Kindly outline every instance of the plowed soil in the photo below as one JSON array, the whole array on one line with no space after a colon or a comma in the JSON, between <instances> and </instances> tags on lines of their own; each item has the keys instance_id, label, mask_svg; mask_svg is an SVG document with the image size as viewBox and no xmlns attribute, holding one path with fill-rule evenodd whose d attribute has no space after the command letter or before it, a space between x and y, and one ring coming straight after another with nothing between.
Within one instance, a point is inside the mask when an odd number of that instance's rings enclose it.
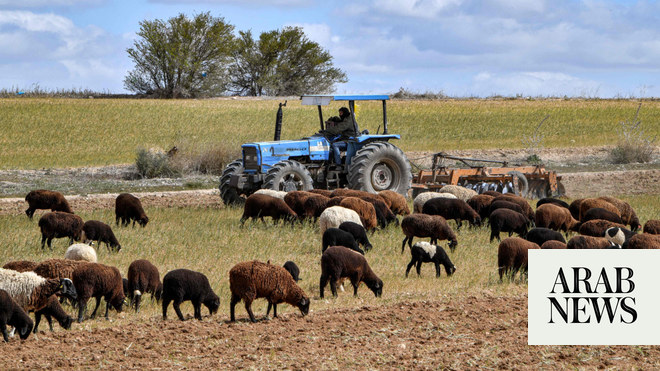
<instances>
[{"instance_id":1,"label":"plowed soil","mask_svg":"<svg viewBox=\"0 0 660 371\"><path fill-rule=\"evenodd\" d=\"M4 369L58 369L81 368L129 369L404 369L413 370L436 369L554 369L558 368L601 369L657 369L660 365L660 347L527 346L527 297L494 297L485 293L478 296L444 298L431 302L404 302L391 305L311 312L304 319L298 312L270 320L262 320L255 324L246 322L244 309L237 310L238 322L231 324L219 316L204 317L203 321L152 318L144 322L91 330L77 325L70 331L43 332L23 342L15 339L0 347L0 362Z\"/></svg>"}]
</instances>

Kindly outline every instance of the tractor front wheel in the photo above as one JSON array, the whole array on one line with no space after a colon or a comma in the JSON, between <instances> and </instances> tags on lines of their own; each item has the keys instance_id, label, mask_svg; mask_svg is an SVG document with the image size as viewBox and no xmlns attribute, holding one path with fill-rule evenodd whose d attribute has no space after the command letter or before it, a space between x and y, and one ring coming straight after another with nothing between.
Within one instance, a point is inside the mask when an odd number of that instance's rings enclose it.
<instances>
[{"instance_id":1,"label":"tractor front wheel","mask_svg":"<svg viewBox=\"0 0 660 371\"><path fill-rule=\"evenodd\" d=\"M243 166L242 159L238 159L227 165L225 169L224 169L220 179L220 184L219 188L221 197L226 206L235 206L240 205L244 203L245 199L241 197L237 189L229 185L232 175L239 174L243 173Z\"/></svg>"},{"instance_id":2,"label":"tractor front wheel","mask_svg":"<svg viewBox=\"0 0 660 371\"><path fill-rule=\"evenodd\" d=\"M374 142L366 145L358 151L352 159L348 171L348 182L349 188L374 193L386 190L391 190L406 196L408 191L411 186L412 177L411 168L406 156L399 148L387 142Z\"/></svg>"},{"instance_id":3,"label":"tractor front wheel","mask_svg":"<svg viewBox=\"0 0 660 371\"><path fill-rule=\"evenodd\" d=\"M263 188L281 191L304 191L313 189L313 181L309 172L301 163L293 160L285 160L277 163L270 169L269 169L265 178Z\"/></svg>"}]
</instances>

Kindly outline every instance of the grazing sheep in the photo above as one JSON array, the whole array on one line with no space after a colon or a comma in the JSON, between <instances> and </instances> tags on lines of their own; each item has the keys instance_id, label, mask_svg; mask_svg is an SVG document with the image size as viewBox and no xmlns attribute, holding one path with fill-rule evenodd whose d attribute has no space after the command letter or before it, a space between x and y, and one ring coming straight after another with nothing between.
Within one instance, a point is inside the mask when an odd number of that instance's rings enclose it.
<instances>
[{"instance_id":1,"label":"grazing sheep","mask_svg":"<svg viewBox=\"0 0 660 371\"><path fill-rule=\"evenodd\" d=\"M134 228L136 220L141 227L145 227L149 220L145 212L139 199L131 194L123 193L118 195L115 202L115 207L116 225L119 226L119 222L121 218L122 226L128 226L132 219L132 225Z\"/></svg>"},{"instance_id":2,"label":"grazing sheep","mask_svg":"<svg viewBox=\"0 0 660 371\"><path fill-rule=\"evenodd\" d=\"M169 303L173 301L173 307L178 317L181 321L185 320L180 308L182 302L190 300L194 308L194 318L198 320L202 320L201 313L201 305L206 306L209 311L210 315L216 313L220 304L220 299L213 291L206 276L202 273L186 269L177 269L167 273L163 279L162 305L163 319L167 319L167 311Z\"/></svg>"},{"instance_id":3,"label":"grazing sheep","mask_svg":"<svg viewBox=\"0 0 660 371\"><path fill-rule=\"evenodd\" d=\"M302 280L303 279L299 278L300 272L299 267L292 261L288 261L284 263L283 268L288 271L291 275L295 282Z\"/></svg>"},{"instance_id":4,"label":"grazing sheep","mask_svg":"<svg viewBox=\"0 0 660 371\"><path fill-rule=\"evenodd\" d=\"M620 217L620 213L618 209L612 204L608 202L601 199L593 198L588 198L583 200L580 204L579 214L580 216L579 221L585 222L584 217L588 210L595 208L602 208Z\"/></svg>"},{"instance_id":5,"label":"grazing sheep","mask_svg":"<svg viewBox=\"0 0 660 371\"><path fill-rule=\"evenodd\" d=\"M304 317L309 311L310 301L303 290L298 286L292 277L284 268L255 260L238 263L229 271L229 276L231 296L230 309L230 321L235 322L235 307L237 303L243 300L247 312L252 322L256 322L251 306L252 302L259 298L265 298L273 307L275 317L277 317L277 304L286 303L298 307Z\"/></svg>"},{"instance_id":6,"label":"grazing sheep","mask_svg":"<svg viewBox=\"0 0 660 371\"><path fill-rule=\"evenodd\" d=\"M648 220L644 225L643 229L643 233L652 234L660 234L660 220Z\"/></svg>"},{"instance_id":7,"label":"grazing sheep","mask_svg":"<svg viewBox=\"0 0 660 371\"><path fill-rule=\"evenodd\" d=\"M277 198L283 199L284 201L284 197L288 194L284 191L280 191L269 189L260 189L253 193L256 194L262 194Z\"/></svg>"},{"instance_id":8,"label":"grazing sheep","mask_svg":"<svg viewBox=\"0 0 660 371\"><path fill-rule=\"evenodd\" d=\"M627 243L625 248L630 249L660 249L660 235L644 233L640 234L637 234L629 239Z\"/></svg>"},{"instance_id":9,"label":"grazing sheep","mask_svg":"<svg viewBox=\"0 0 660 371\"><path fill-rule=\"evenodd\" d=\"M415 213L422 213L423 205L428 201L432 199L437 198L457 199L457 197L450 193L428 192L423 192L413 199L413 209Z\"/></svg>"},{"instance_id":10,"label":"grazing sheep","mask_svg":"<svg viewBox=\"0 0 660 371\"><path fill-rule=\"evenodd\" d=\"M398 226L398 220L396 216L388 206L384 202L379 199L375 197L364 197L360 199L370 203L373 205L376 215L377 225L382 229L386 228L389 224L394 223Z\"/></svg>"},{"instance_id":11,"label":"grazing sheep","mask_svg":"<svg viewBox=\"0 0 660 371\"><path fill-rule=\"evenodd\" d=\"M36 274L42 277L52 279L62 279L64 278L73 279L73 272L79 267L87 263L88 262L65 259L47 259L36 265L33 270Z\"/></svg>"},{"instance_id":12,"label":"grazing sheep","mask_svg":"<svg viewBox=\"0 0 660 371\"><path fill-rule=\"evenodd\" d=\"M497 191L496 191L491 190L480 193L483 195L488 195L494 197L498 197L503 195L502 193Z\"/></svg>"},{"instance_id":13,"label":"grazing sheep","mask_svg":"<svg viewBox=\"0 0 660 371\"><path fill-rule=\"evenodd\" d=\"M53 238L58 238L69 237L69 244L73 244L74 240L80 242L83 238L83 221L79 216L72 214L63 212L55 211L43 215L40 219L38 223L42 235L41 246L43 250L47 241L48 247L52 249L51 243Z\"/></svg>"},{"instance_id":14,"label":"grazing sheep","mask_svg":"<svg viewBox=\"0 0 660 371\"><path fill-rule=\"evenodd\" d=\"M580 206L582 202L585 199L577 199L573 201L572 201L570 205L569 206L569 210L573 218L577 220L580 220Z\"/></svg>"},{"instance_id":15,"label":"grazing sheep","mask_svg":"<svg viewBox=\"0 0 660 371\"><path fill-rule=\"evenodd\" d=\"M322 189L313 189L308 191L308 192L313 193L324 196L330 198L333 191L332 190Z\"/></svg>"},{"instance_id":16,"label":"grazing sheep","mask_svg":"<svg viewBox=\"0 0 660 371\"><path fill-rule=\"evenodd\" d=\"M78 316L77 321L82 323L88 299L92 298L96 298L96 306L92 313L90 318L94 319L102 298L106 300L106 307L105 318L108 319L109 310L110 306L114 307L117 312L121 312L125 298L122 279L120 272L116 267L109 266L98 263L84 263L77 267L73 272L72 279L78 293Z\"/></svg>"},{"instance_id":17,"label":"grazing sheep","mask_svg":"<svg viewBox=\"0 0 660 371\"><path fill-rule=\"evenodd\" d=\"M7 291L0 289L0 328L5 342L9 342L9 337L6 326L12 326L17 329L20 337L23 340L27 339L32 331L33 325L32 321L24 309L12 297Z\"/></svg>"},{"instance_id":18,"label":"grazing sheep","mask_svg":"<svg viewBox=\"0 0 660 371\"><path fill-rule=\"evenodd\" d=\"M342 200L346 198L346 196L335 196L337 197L333 197L327 202L326 207L327 208L335 206L339 206Z\"/></svg>"},{"instance_id":19,"label":"grazing sheep","mask_svg":"<svg viewBox=\"0 0 660 371\"><path fill-rule=\"evenodd\" d=\"M384 190L378 193L380 196L389 201L390 205L389 207L394 214L405 216L411 214L407 200L404 196L396 192L389 190Z\"/></svg>"},{"instance_id":20,"label":"grazing sheep","mask_svg":"<svg viewBox=\"0 0 660 371\"><path fill-rule=\"evenodd\" d=\"M139 308L141 297L144 293L151 293L152 299L155 297L157 302L160 300L163 287L159 277L159 272L157 267L147 260L143 259L133 261L129 266L127 275L128 285L128 291L124 294L129 297L134 305L136 313L139 312Z\"/></svg>"},{"instance_id":21,"label":"grazing sheep","mask_svg":"<svg viewBox=\"0 0 660 371\"><path fill-rule=\"evenodd\" d=\"M303 191L292 191L287 193L283 199L288 206L299 216L303 216L305 212L304 204L309 197L316 196L314 193Z\"/></svg>"},{"instance_id":22,"label":"grazing sheep","mask_svg":"<svg viewBox=\"0 0 660 371\"><path fill-rule=\"evenodd\" d=\"M315 223L322 213L328 206L329 198L322 195L317 195L315 196L311 196L306 199L303 206L304 212L303 216L307 218L313 218Z\"/></svg>"},{"instance_id":23,"label":"grazing sheep","mask_svg":"<svg viewBox=\"0 0 660 371\"><path fill-rule=\"evenodd\" d=\"M478 213L482 220L485 220L490 214L490 206L493 201L495 197L488 195L480 194L475 196L474 196L467 201L468 205L474 210Z\"/></svg>"},{"instance_id":24,"label":"grazing sheep","mask_svg":"<svg viewBox=\"0 0 660 371\"><path fill-rule=\"evenodd\" d=\"M547 228L554 230L560 230L567 234L569 230L572 231L578 231L580 224L580 222L572 218L569 210L560 206L549 203L548 204L544 204L537 208L535 215L536 226Z\"/></svg>"},{"instance_id":25,"label":"grazing sheep","mask_svg":"<svg viewBox=\"0 0 660 371\"><path fill-rule=\"evenodd\" d=\"M503 195L496 197L493 201L503 200L518 204L523 210L523 215L527 216L530 221L534 221L535 214L533 209L525 198L511 194L503 194Z\"/></svg>"},{"instance_id":26,"label":"grazing sheep","mask_svg":"<svg viewBox=\"0 0 660 371\"><path fill-rule=\"evenodd\" d=\"M17 260L19 261L14 261L6 263L2 268L7 269L13 270L18 272L22 272L33 271L34 267L36 267L38 263L36 262L25 260Z\"/></svg>"},{"instance_id":27,"label":"grazing sheep","mask_svg":"<svg viewBox=\"0 0 660 371\"><path fill-rule=\"evenodd\" d=\"M338 228L329 228L323 233L322 240L322 253L330 246L343 246L353 250L360 253L360 254L364 255L364 251L358 247L358 244L352 234Z\"/></svg>"},{"instance_id":28,"label":"grazing sheep","mask_svg":"<svg viewBox=\"0 0 660 371\"><path fill-rule=\"evenodd\" d=\"M454 220L457 224L457 232L462 225L462 220L467 220L471 226L477 226L481 225L481 219L477 213L464 201L460 199L435 198L426 202L423 207L422 212L429 215L439 215L443 217L447 220Z\"/></svg>"},{"instance_id":29,"label":"grazing sheep","mask_svg":"<svg viewBox=\"0 0 660 371\"><path fill-rule=\"evenodd\" d=\"M380 200L384 202L389 208L391 205L391 201L380 195L381 194L372 193L360 190L346 189L335 189L331 194L330 198L339 197L354 197L362 199L363 198L375 197Z\"/></svg>"},{"instance_id":30,"label":"grazing sheep","mask_svg":"<svg viewBox=\"0 0 660 371\"><path fill-rule=\"evenodd\" d=\"M568 241L567 245L567 249L601 249L622 248L618 245L614 244L603 237L597 237L578 235L573 237Z\"/></svg>"},{"instance_id":31,"label":"grazing sheep","mask_svg":"<svg viewBox=\"0 0 660 371\"><path fill-rule=\"evenodd\" d=\"M548 240L541 245L541 249L566 249L567 247L566 243L555 240Z\"/></svg>"},{"instance_id":32,"label":"grazing sheep","mask_svg":"<svg viewBox=\"0 0 660 371\"><path fill-rule=\"evenodd\" d=\"M49 209L52 211L59 211L69 213L73 213L67 201L61 192L45 190L41 189L42 190L34 190L28 193L25 198L29 206L24 213L32 220L34 212L38 209Z\"/></svg>"},{"instance_id":33,"label":"grazing sheep","mask_svg":"<svg viewBox=\"0 0 660 371\"><path fill-rule=\"evenodd\" d=\"M553 240L559 241L565 244L566 240L561 233L547 228L540 227L536 227L529 230L525 238L528 241L535 243L541 247L546 241Z\"/></svg>"},{"instance_id":34,"label":"grazing sheep","mask_svg":"<svg viewBox=\"0 0 660 371\"><path fill-rule=\"evenodd\" d=\"M622 248L626 248L627 243L631 238L637 234L637 233L627 229L624 227L611 227L606 230L604 236L607 239L611 242L622 247Z\"/></svg>"},{"instance_id":35,"label":"grazing sheep","mask_svg":"<svg viewBox=\"0 0 660 371\"><path fill-rule=\"evenodd\" d=\"M624 228L624 225L605 220L599 219L593 219L595 220L590 220L581 224L578 230L578 234L596 237L603 237L607 229L614 227L619 227Z\"/></svg>"},{"instance_id":36,"label":"grazing sheep","mask_svg":"<svg viewBox=\"0 0 660 371\"><path fill-rule=\"evenodd\" d=\"M510 237L515 231L519 236L524 238L526 236L527 232L531 225L531 221L523 214L514 211L509 209L496 209L489 217L489 223L491 230L490 241L491 243L495 237L499 241L501 241L500 232L508 232Z\"/></svg>"},{"instance_id":37,"label":"grazing sheep","mask_svg":"<svg viewBox=\"0 0 660 371\"><path fill-rule=\"evenodd\" d=\"M37 311L45 307L51 295L58 294L66 295L70 297L76 297L76 291L70 279L48 279L40 276L33 272L18 272L6 269L0 269L0 288L6 291L26 312L33 311Z\"/></svg>"},{"instance_id":38,"label":"grazing sheep","mask_svg":"<svg viewBox=\"0 0 660 371\"><path fill-rule=\"evenodd\" d=\"M366 230L375 230L377 223L376 212L374 206L370 203L359 198L355 197L345 197L341 202L339 206L352 210L356 212L360 218L362 224Z\"/></svg>"},{"instance_id":39,"label":"grazing sheep","mask_svg":"<svg viewBox=\"0 0 660 371\"><path fill-rule=\"evenodd\" d=\"M498 247L498 269L500 280L501 282L505 274L511 273L511 278L513 278L520 269L526 275L528 267L528 249L539 249L540 247L536 244L518 237L510 237L502 240Z\"/></svg>"},{"instance_id":40,"label":"grazing sheep","mask_svg":"<svg viewBox=\"0 0 660 371\"><path fill-rule=\"evenodd\" d=\"M322 235L327 228L337 227L344 222L348 221L356 223L363 227L363 225L359 216L354 210L349 209L339 206L332 206L324 210L319 219L320 231Z\"/></svg>"},{"instance_id":41,"label":"grazing sheep","mask_svg":"<svg viewBox=\"0 0 660 371\"><path fill-rule=\"evenodd\" d=\"M56 295L52 295L48 300L47 305L40 310L35 312L35 319L33 332L36 334L38 331L38 327L42 316L46 316L45 317L48 323L51 333L53 330L52 318L54 317L58 322L63 329L69 330L73 321L72 317L67 314L62 307Z\"/></svg>"},{"instance_id":42,"label":"grazing sheep","mask_svg":"<svg viewBox=\"0 0 660 371\"><path fill-rule=\"evenodd\" d=\"M421 267L422 263L434 262L436 273L436 277L440 277L440 265L444 266L447 276L451 276L455 272L456 268L449 258L443 248L426 242L416 242L411 248L411 260L407 267L405 276L407 277L411 268L415 265L418 276L421 276Z\"/></svg>"},{"instance_id":43,"label":"grazing sheep","mask_svg":"<svg viewBox=\"0 0 660 371\"><path fill-rule=\"evenodd\" d=\"M121 246L115 236L110 226L100 221L94 220L89 220L84 223L83 228L83 232L85 233L85 237L87 241L96 241L99 248L100 248L100 243L104 242L109 252L111 250L117 252L121 251Z\"/></svg>"},{"instance_id":44,"label":"grazing sheep","mask_svg":"<svg viewBox=\"0 0 660 371\"><path fill-rule=\"evenodd\" d=\"M340 224L338 228L344 231L348 232L354 237L355 241L363 247L366 252L372 249L372 245L368 239L366 231L363 226L357 223L349 221L347 221Z\"/></svg>"},{"instance_id":45,"label":"grazing sheep","mask_svg":"<svg viewBox=\"0 0 660 371\"><path fill-rule=\"evenodd\" d=\"M65 259L81 261L92 262L94 263L97 262L97 255L96 250L94 247L84 243L77 243L70 246L67 249L64 256Z\"/></svg>"},{"instance_id":46,"label":"grazing sheep","mask_svg":"<svg viewBox=\"0 0 660 371\"><path fill-rule=\"evenodd\" d=\"M501 208L505 208L524 214L524 212L522 208L517 204L509 201L501 200L497 200L492 202L490 207L489 210L489 215L495 210Z\"/></svg>"},{"instance_id":47,"label":"grazing sheep","mask_svg":"<svg viewBox=\"0 0 660 371\"><path fill-rule=\"evenodd\" d=\"M324 289L329 280L333 296L337 297L337 281L343 278L349 278L354 289L354 296L357 296L357 292L360 282L364 282L371 291L378 297L382 296L383 283L371 269L364 256L350 249L340 246L330 246L323 254L321 258L321 267L322 271L320 281L320 297L324 298Z\"/></svg>"},{"instance_id":48,"label":"grazing sheep","mask_svg":"<svg viewBox=\"0 0 660 371\"><path fill-rule=\"evenodd\" d=\"M545 197L547 198L542 198L538 201L537 202L536 206L537 208L542 205L545 204L549 203L554 204L558 206L563 207L568 209L569 208L569 204L564 201L555 198L549 197Z\"/></svg>"},{"instance_id":49,"label":"grazing sheep","mask_svg":"<svg viewBox=\"0 0 660 371\"><path fill-rule=\"evenodd\" d=\"M412 248L412 241L414 237L430 237L430 243L436 245L438 240L450 240L448 245L453 252L458 243L455 234L449 226L446 220L442 217L437 215L417 214L412 214L405 217L400 224L405 237L402 242L402 253L404 253L406 241L408 242L409 248Z\"/></svg>"},{"instance_id":50,"label":"grazing sheep","mask_svg":"<svg viewBox=\"0 0 660 371\"><path fill-rule=\"evenodd\" d=\"M626 202L616 198L604 196L597 198L608 202L614 206L618 209L623 225L629 225L631 230L634 232L638 230L640 226L640 222L633 208Z\"/></svg>"},{"instance_id":51,"label":"grazing sheep","mask_svg":"<svg viewBox=\"0 0 660 371\"><path fill-rule=\"evenodd\" d=\"M620 217L616 214L603 208L592 208L585 212L582 216L581 222L584 223L593 220L606 220L618 224L624 224Z\"/></svg>"},{"instance_id":52,"label":"grazing sheep","mask_svg":"<svg viewBox=\"0 0 660 371\"><path fill-rule=\"evenodd\" d=\"M456 185L445 185L437 192L442 193L448 193L452 194L461 200L465 202L478 193L471 189L464 187Z\"/></svg>"},{"instance_id":53,"label":"grazing sheep","mask_svg":"<svg viewBox=\"0 0 660 371\"><path fill-rule=\"evenodd\" d=\"M248 218L252 218L254 220L258 218L265 223L264 216L270 216L276 225L280 219L292 222L297 218L297 214L290 208L284 200L261 194L252 194L246 199L244 207L244 212L240 220L242 226Z\"/></svg>"}]
</instances>

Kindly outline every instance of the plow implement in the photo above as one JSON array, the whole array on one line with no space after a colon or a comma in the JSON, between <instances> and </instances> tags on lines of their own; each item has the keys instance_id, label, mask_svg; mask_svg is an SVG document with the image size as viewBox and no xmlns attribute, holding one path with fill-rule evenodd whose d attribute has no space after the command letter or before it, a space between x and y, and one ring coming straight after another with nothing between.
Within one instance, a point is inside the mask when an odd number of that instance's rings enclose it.
<instances>
[{"instance_id":1,"label":"plow implement","mask_svg":"<svg viewBox=\"0 0 660 371\"><path fill-rule=\"evenodd\" d=\"M414 197L423 192L438 190L447 184L463 186L481 193L491 190L503 193L512 193L529 198L538 198L563 196L565 192L560 176L554 171L545 169L544 165L532 165L524 166L520 165L510 166L507 161L500 161L485 159L478 159L453 156L441 152L433 155L431 170L423 169L413 176L412 192ZM468 168L451 168L445 165L445 160L456 160L465 164ZM484 166L483 163L493 163L501 166Z\"/></svg>"}]
</instances>

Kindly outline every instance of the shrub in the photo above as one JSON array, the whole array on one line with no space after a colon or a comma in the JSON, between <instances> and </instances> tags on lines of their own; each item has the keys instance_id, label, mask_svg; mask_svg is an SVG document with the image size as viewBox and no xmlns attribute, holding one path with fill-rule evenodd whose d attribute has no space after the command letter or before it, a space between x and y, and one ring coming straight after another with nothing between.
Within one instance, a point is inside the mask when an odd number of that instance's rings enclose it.
<instances>
[{"instance_id":1,"label":"shrub","mask_svg":"<svg viewBox=\"0 0 660 371\"><path fill-rule=\"evenodd\" d=\"M532 164L541 164L542 161L539 155L541 150L543 147L543 143L544 135L540 133L539 129L544 122L550 117L547 115L537 126L532 134L528 136L523 134L522 142L526 147L529 154L526 161Z\"/></svg>"},{"instance_id":2,"label":"shrub","mask_svg":"<svg viewBox=\"0 0 660 371\"><path fill-rule=\"evenodd\" d=\"M189 140L183 140L176 145L179 150L171 159L172 166L181 173L185 173L192 172L215 175L220 175L226 165L240 156L240 153L236 153L235 149L230 149L219 143L213 143L199 144Z\"/></svg>"},{"instance_id":3,"label":"shrub","mask_svg":"<svg viewBox=\"0 0 660 371\"><path fill-rule=\"evenodd\" d=\"M652 161L655 147L656 136L652 137L645 135L642 126L642 122L638 117L641 107L640 103L632 121L625 121L621 122L621 127L619 133L619 143L611 150L612 161L616 164L624 164L636 162L643 163Z\"/></svg>"},{"instance_id":4,"label":"shrub","mask_svg":"<svg viewBox=\"0 0 660 371\"><path fill-rule=\"evenodd\" d=\"M180 172L171 164L169 156L164 151L156 149L140 149L137 151L136 162L137 173L144 178L169 177L175 177L180 176Z\"/></svg>"}]
</instances>

